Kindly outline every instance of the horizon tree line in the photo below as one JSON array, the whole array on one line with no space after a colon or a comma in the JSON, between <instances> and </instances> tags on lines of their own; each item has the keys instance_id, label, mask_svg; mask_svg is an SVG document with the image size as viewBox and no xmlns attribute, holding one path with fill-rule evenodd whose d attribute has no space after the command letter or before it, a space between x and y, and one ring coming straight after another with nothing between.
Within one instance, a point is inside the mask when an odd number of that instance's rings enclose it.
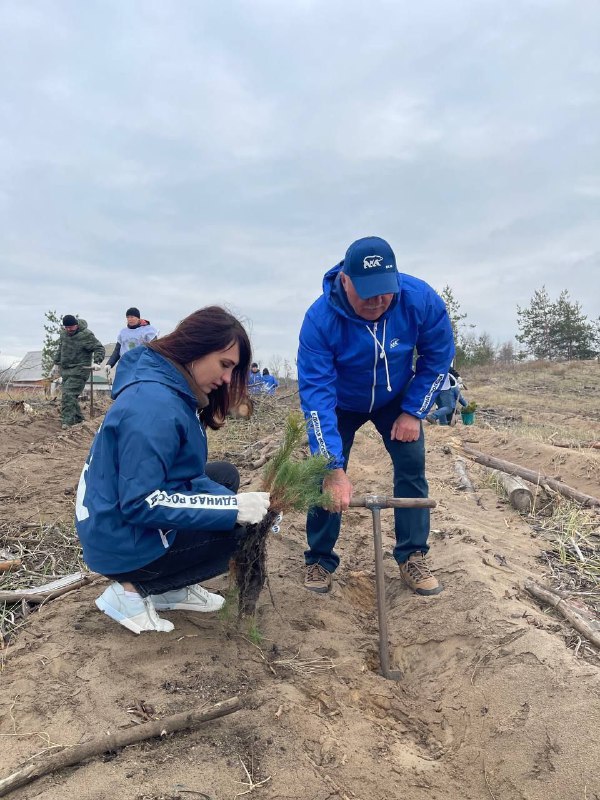
<instances>
[{"instance_id":1,"label":"horizon tree line","mask_svg":"<svg viewBox=\"0 0 600 800\"><path fill-rule=\"evenodd\" d=\"M526 307L517 306L517 318L518 332L514 337L521 346L518 350L511 339L497 344L487 331L477 334L472 330L477 326L466 322L467 314L463 312L450 286L446 285L440 293L446 305L454 334L456 349L455 363L457 367L476 366L494 363L510 363L529 359L557 361L586 360L600 357L600 318L590 321L583 312L581 303L571 300L568 289L563 290L555 301L551 300L545 287L536 290Z\"/></svg>"}]
</instances>

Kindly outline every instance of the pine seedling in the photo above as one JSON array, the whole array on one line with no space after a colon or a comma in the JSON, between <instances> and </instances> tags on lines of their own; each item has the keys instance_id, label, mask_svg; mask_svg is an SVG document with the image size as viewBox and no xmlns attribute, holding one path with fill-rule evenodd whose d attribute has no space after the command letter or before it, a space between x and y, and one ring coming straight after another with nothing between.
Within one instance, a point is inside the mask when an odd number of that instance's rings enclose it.
<instances>
[{"instance_id":1,"label":"pine seedling","mask_svg":"<svg viewBox=\"0 0 600 800\"><path fill-rule=\"evenodd\" d=\"M290 414L286 422L283 443L266 466L263 475L262 489L271 493L270 510L260 523L247 526L247 530L232 560L236 583L239 591L238 604L238 617L254 614L257 601L266 579L266 554L268 534L278 514L294 511L307 511L312 506L324 504L327 500L321 489L322 483L327 471L328 459L324 456L311 456L307 458L298 458L298 451L305 434L305 422L300 414Z\"/></svg>"}]
</instances>

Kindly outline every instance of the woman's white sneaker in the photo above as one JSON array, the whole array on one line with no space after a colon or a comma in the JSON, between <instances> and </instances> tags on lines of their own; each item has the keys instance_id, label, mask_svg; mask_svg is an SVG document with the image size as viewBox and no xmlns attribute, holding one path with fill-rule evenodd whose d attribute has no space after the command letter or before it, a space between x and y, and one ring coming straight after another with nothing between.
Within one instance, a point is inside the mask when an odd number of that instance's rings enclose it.
<instances>
[{"instance_id":1,"label":"woman's white sneaker","mask_svg":"<svg viewBox=\"0 0 600 800\"><path fill-rule=\"evenodd\" d=\"M212 612L217 611L223 607L225 600L222 596L209 592L199 584L195 584L178 590L171 591L156 595L151 595L152 602L157 610L180 610L206 612Z\"/></svg>"},{"instance_id":2,"label":"woman's white sneaker","mask_svg":"<svg viewBox=\"0 0 600 800\"><path fill-rule=\"evenodd\" d=\"M133 597L127 596L122 586L118 583L112 583L95 602L96 606L111 618L119 623L129 630L136 634L147 631L168 632L174 630L174 626L170 621L159 618L150 597L142 598L141 596Z\"/></svg>"}]
</instances>

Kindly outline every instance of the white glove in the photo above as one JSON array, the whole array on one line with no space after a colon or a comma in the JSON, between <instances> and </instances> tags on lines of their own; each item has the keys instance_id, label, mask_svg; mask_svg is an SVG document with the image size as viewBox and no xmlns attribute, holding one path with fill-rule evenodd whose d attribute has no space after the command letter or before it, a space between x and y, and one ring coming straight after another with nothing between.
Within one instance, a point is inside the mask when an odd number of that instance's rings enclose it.
<instances>
[{"instance_id":1,"label":"white glove","mask_svg":"<svg viewBox=\"0 0 600 800\"><path fill-rule=\"evenodd\" d=\"M96 372L100 371L102 369L102 365L100 364L94 364L92 368L93 371Z\"/></svg>"},{"instance_id":2,"label":"white glove","mask_svg":"<svg viewBox=\"0 0 600 800\"><path fill-rule=\"evenodd\" d=\"M270 500L270 494L266 492L248 492L237 495L238 511L237 523L242 523L255 524L261 521L265 516L269 508Z\"/></svg>"}]
</instances>

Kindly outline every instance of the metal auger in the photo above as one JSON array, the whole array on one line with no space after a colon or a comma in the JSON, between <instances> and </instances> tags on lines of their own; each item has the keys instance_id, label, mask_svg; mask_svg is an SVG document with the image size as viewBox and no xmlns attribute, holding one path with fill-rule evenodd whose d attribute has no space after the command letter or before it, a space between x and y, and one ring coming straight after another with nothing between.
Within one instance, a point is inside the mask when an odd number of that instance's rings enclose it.
<instances>
[{"instance_id":1,"label":"metal auger","mask_svg":"<svg viewBox=\"0 0 600 800\"><path fill-rule=\"evenodd\" d=\"M380 510L387 508L432 508L436 507L436 502L429 498L399 498L382 495L365 495L352 498L350 506L370 509L372 514L375 558L375 577L377 601L379 636L379 650L381 670L384 677L391 680L400 680L402 676L400 670L392 669L390 663L386 609L385 586Z\"/></svg>"}]
</instances>

